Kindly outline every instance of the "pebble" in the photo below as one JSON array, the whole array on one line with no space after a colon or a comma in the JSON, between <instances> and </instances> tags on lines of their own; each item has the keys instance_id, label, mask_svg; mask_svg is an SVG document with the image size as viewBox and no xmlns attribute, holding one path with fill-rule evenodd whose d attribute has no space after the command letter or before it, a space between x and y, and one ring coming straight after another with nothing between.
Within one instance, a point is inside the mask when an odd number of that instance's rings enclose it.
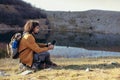
<instances>
[{"instance_id":1,"label":"pebble","mask_svg":"<svg viewBox=\"0 0 120 80\"><path fill-rule=\"evenodd\" d=\"M110 64L113 65L117 65L119 63L115 62L111 62Z\"/></svg>"},{"instance_id":2,"label":"pebble","mask_svg":"<svg viewBox=\"0 0 120 80\"><path fill-rule=\"evenodd\" d=\"M0 76L10 76L10 75L3 71L0 71Z\"/></svg>"},{"instance_id":3,"label":"pebble","mask_svg":"<svg viewBox=\"0 0 120 80\"><path fill-rule=\"evenodd\" d=\"M84 71L89 72L90 70L90 68L88 68Z\"/></svg>"}]
</instances>

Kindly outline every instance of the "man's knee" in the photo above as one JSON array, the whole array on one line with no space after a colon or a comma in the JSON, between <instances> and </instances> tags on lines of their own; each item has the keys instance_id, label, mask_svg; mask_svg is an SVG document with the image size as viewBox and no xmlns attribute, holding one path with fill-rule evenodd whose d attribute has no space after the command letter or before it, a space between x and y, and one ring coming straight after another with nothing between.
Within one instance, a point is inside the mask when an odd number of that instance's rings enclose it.
<instances>
[{"instance_id":1,"label":"man's knee","mask_svg":"<svg viewBox=\"0 0 120 80\"><path fill-rule=\"evenodd\" d=\"M50 56L50 53L48 52L43 53L46 55L44 56Z\"/></svg>"},{"instance_id":2,"label":"man's knee","mask_svg":"<svg viewBox=\"0 0 120 80\"><path fill-rule=\"evenodd\" d=\"M50 53L48 52L44 52L36 55L40 56L38 57L44 57L42 56L46 57L50 57Z\"/></svg>"}]
</instances>

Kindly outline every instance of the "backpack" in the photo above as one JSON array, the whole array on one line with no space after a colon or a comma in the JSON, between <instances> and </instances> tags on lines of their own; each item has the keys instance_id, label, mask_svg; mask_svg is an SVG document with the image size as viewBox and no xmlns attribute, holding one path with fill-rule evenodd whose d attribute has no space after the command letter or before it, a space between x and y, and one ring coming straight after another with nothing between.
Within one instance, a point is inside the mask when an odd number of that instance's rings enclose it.
<instances>
[{"instance_id":1,"label":"backpack","mask_svg":"<svg viewBox=\"0 0 120 80\"><path fill-rule=\"evenodd\" d=\"M19 52L18 53L19 45L19 44L23 36L21 33L15 33L12 37L10 43L7 44L7 50L8 56L12 58L13 59L17 59L18 58L20 53L24 51L25 49Z\"/></svg>"}]
</instances>

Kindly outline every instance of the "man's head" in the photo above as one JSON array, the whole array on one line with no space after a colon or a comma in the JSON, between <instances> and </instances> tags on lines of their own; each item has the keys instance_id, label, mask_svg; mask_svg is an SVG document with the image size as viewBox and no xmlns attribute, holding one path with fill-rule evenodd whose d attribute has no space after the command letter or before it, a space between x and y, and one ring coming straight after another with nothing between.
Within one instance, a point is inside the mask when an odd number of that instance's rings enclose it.
<instances>
[{"instance_id":1,"label":"man's head","mask_svg":"<svg viewBox=\"0 0 120 80\"><path fill-rule=\"evenodd\" d=\"M40 28L39 22L34 20L31 20L27 21L24 27L24 31L27 32L37 34L39 32Z\"/></svg>"}]
</instances>

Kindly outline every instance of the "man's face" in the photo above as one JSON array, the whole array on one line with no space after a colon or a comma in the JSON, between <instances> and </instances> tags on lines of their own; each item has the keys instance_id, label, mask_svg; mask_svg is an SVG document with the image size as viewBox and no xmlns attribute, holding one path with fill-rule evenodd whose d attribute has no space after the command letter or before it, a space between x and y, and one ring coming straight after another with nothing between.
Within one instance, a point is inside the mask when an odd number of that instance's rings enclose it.
<instances>
[{"instance_id":1,"label":"man's face","mask_svg":"<svg viewBox=\"0 0 120 80\"><path fill-rule=\"evenodd\" d=\"M34 32L35 34L39 33L40 27L41 26L37 26L34 28Z\"/></svg>"}]
</instances>

